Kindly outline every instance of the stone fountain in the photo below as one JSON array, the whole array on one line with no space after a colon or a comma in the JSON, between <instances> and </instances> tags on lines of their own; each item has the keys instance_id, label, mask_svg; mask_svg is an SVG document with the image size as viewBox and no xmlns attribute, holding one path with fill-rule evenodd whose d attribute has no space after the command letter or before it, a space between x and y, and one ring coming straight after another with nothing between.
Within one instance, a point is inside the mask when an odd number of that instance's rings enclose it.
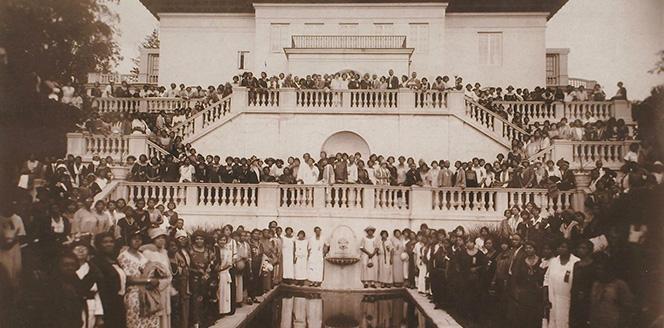
<instances>
[{"instance_id":1,"label":"stone fountain","mask_svg":"<svg viewBox=\"0 0 664 328\"><path fill-rule=\"evenodd\" d=\"M329 243L330 248L325 260L324 275L322 288L329 289L361 289L363 286L360 280L361 274L359 243L352 229L348 226L344 225L340 225L335 228L331 235Z\"/></svg>"}]
</instances>

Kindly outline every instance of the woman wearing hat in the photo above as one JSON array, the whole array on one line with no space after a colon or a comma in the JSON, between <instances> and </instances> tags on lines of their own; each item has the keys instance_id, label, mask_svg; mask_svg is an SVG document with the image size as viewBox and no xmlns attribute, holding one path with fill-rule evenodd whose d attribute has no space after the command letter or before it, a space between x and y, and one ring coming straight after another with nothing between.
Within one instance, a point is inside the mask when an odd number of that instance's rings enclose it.
<instances>
[{"instance_id":1,"label":"woman wearing hat","mask_svg":"<svg viewBox=\"0 0 664 328\"><path fill-rule=\"evenodd\" d=\"M156 313L144 316L141 312L141 307L140 296L146 289L150 289L154 290L160 284L157 279L145 277L142 274L149 260L138 250L142 244L142 236L139 231L134 231L128 238L128 247L119 254L118 258L118 262L120 266L124 271L127 277L127 289L124 298L124 303L126 311L126 319L127 327L140 327L155 328L159 327L159 318Z\"/></svg>"},{"instance_id":2,"label":"woman wearing hat","mask_svg":"<svg viewBox=\"0 0 664 328\"><path fill-rule=\"evenodd\" d=\"M148 262L142 275L149 277L153 276L157 279L159 283L157 288L159 296L158 300L159 304L159 311L155 313L159 319L159 328L170 328L171 301L170 296L170 287L172 278L172 274L170 268L170 262L166 248L167 244L167 233L165 229L159 228L153 228L148 230L148 235L152 242L141 247L141 250Z\"/></svg>"},{"instance_id":3,"label":"woman wearing hat","mask_svg":"<svg viewBox=\"0 0 664 328\"><path fill-rule=\"evenodd\" d=\"M361 280L364 285L364 289L370 286L375 289L376 285L375 284L378 279L378 264L375 257L379 248L377 240L374 235L376 228L370 226L365 229L366 235L361 242L361 264L362 262Z\"/></svg>"},{"instance_id":4,"label":"woman wearing hat","mask_svg":"<svg viewBox=\"0 0 664 328\"><path fill-rule=\"evenodd\" d=\"M211 277L210 278L211 266L214 260L214 253L206 245L206 234L203 230L198 230L193 232L191 239L192 241L190 252L191 263L190 267L191 287L191 308L190 310L191 324L205 326L207 318L207 305L209 300L208 293Z\"/></svg>"},{"instance_id":5,"label":"woman wearing hat","mask_svg":"<svg viewBox=\"0 0 664 328\"><path fill-rule=\"evenodd\" d=\"M225 315L231 313L231 308L234 301L232 297L232 290L230 269L233 265L234 256L234 252L229 241L229 236L223 235L219 238L216 250L218 262L219 282L218 292L217 296L218 300L218 314Z\"/></svg>"}]
</instances>

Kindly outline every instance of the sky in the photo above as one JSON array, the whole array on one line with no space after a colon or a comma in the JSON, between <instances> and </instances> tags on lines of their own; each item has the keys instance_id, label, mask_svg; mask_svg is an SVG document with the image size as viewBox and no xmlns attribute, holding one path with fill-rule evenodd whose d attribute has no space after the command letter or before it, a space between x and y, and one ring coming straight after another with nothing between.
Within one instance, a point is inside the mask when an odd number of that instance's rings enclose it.
<instances>
[{"instance_id":1,"label":"sky","mask_svg":"<svg viewBox=\"0 0 664 328\"><path fill-rule=\"evenodd\" d=\"M548 22L546 34L546 48L569 48L568 71L570 77L597 80L603 87L608 96L615 94L617 81L624 81L630 99L642 99L649 95L651 87L664 82L664 74L656 75L648 73L657 61L657 52L664 49L664 0L571 0ZM158 22L138 0L123 0L115 7L120 17L119 32L119 43L124 59L116 69L121 73L128 73L133 65L131 59L137 57L139 45L152 30L158 27Z\"/></svg>"}]
</instances>

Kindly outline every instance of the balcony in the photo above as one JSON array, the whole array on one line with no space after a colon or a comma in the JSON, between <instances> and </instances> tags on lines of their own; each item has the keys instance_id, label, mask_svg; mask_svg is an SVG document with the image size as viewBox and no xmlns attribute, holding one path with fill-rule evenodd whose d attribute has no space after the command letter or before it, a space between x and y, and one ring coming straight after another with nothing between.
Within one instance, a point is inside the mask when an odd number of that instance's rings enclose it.
<instances>
[{"instance_id":1,"label":"balcony","mask_svg":"<svg viewBox=\"0 0 664 328\"><path fill-rule=\"evenodd\" d=\"M550 196L545 189L455 188L403 187L348 184L330 185L282 185L271 183L249 184L175 183L146 183L115 181L95 198L106 200L126 199L128 206L134 206L135 200L153 198L163 205L173 201L182 217L205 217L208 223L226 223L230 220L251 217L293 219L303 222L318 220L328 221L337 219L350 220L361 225L367 225L366 220L390 220L390 224L403 227L416 220L449 220L455 222L466 220L473 222L495 222L502 218L504 211L513 206L523 206L530 201L542 208L544 215L568 209L583 210L584 192L574 191L560 192Z\"/></svg>"},{"instance_id":2,"label":"balcony","mask_svg":"<svg viewBox=\"0 0 664 328\"><path fill-rule=\"evenodd\" d=\"M406 36L392 35L294 35L292 38L292 48L301 49L389 49L406 48Z\"/></svg>"}]
</instances>

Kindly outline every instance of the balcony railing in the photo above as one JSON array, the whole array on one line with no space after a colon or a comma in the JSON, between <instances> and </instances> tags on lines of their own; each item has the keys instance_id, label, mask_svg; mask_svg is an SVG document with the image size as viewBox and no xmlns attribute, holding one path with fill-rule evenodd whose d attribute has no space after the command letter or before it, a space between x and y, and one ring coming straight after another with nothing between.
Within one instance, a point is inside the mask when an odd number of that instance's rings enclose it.
<instances>
[{"instance_id":1,"label":"balcony railing","mask_svg":"<svg viewBox=\"0 0 664 328\"><path fill-rule=\"evenodd\" d=\"M567 118L570 122L577 119L584 120L587 112L590 112L592 116L600 120L606 120L612 117L618 119L623 118L627 124L632 122L630 102L622 100L615 101L584 101L562 102L526 101L495 101L494 104L498 105L502 105L505 110L514 114L519 113L524 118L528 118L530 123L548 121L553 122L557 122L563 117Z\"/></svg>"},{"instance_id":2,"label":"balcony railing","mask_svg":"<svg viewBox=\"0 0 664 328\"><path fill-rule=\"evenodd\" d=\"M406 48L406 36L394 35L294 35L292 38L292 48L305 49L387 49Z\"/></svg>"},{"instance_id":3,"label":"balcony railing","mask_svg":"<svg viewBox=\"0 0 664 328\"><path fill-rule=\"evenodd\" d=\"M595 162L601 160L604 167L615 170L620 169L625 163L624 158L632 144L641 142L636 140L616 141L582 141L554 140L550 146L542 150L529 159L544 162L551 160L555 162L560 159L564 159L570 162L570 169L590 169L595 167Z\"/></svg>"},{"instance_id":4,"label":"balcony railing","mask_svg":"<svg viewBox=\"0 0 664 328\"><path fill-rule=\"evenodd\" d=\"M197 104L201 103L201 101L195 99L189 100L181 98L163 98L159 97L143 98L118 98L114 97L104 98L101 97L92 99L92 107L97 109L100 113L113 112L124 112L128 113L141 112L158 112L163 110L167 112L175 111L175 109L193 107Z\"/></svg>"},{"instance_id":5,"label":"balcony railing","mask_svg":"<svg viewBox=\"0 0 664 328\"><path fill-rule=\"evenodd\" d=\"M180 212L188 214L208 212L223 215L245 215L249 213L275 217L282 216L315 215L322 217L360 217L409 219L420 218L452 218L464 213L468 216L481 217L494 220L502 218L504 211L514 206L523 206L529 202L533 202L545 212L552 213L568 209L583 210L583 192L571 191L559 192L552 195L543 189L456 188L402 187L348 184L330 185L282 185L271 183L249 184L193 183L144 183L120 181L98 195L96 199L115 200L122 197L130 207L139 199L153 198L163 205L173 201Z\"/></svg>"}]
</instances>

